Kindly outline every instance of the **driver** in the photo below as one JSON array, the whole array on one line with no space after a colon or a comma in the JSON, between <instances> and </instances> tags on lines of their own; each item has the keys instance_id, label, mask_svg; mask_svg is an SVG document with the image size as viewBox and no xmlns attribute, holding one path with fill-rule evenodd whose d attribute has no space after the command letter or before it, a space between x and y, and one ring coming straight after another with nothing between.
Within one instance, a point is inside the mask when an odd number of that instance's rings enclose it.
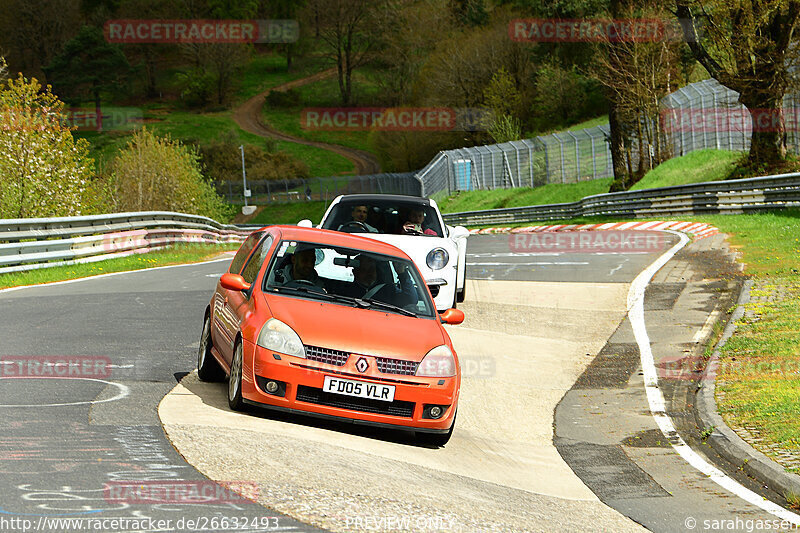
<instances>
[{"instance_id":1,"label":"driver","mask_svg":"<svg viewBox=\"0 0 800 533\"><path fill-rule=\"evenodd\" d=\"M370 232L375 233L380 231L366 222L368 214L368 209L366 205L354 205L351 214L352 220L339 226L338 230L340 231L347 226L354 226L358 227L362 225Z\"/></svg>"},{"instance_id":2,"label":"driver","mask_svg":"<svg viewBox=\"0 0 800 533\"><path fill-rule=\"evenodd\" d=\"M315 248L306 248L295 252L290 256L290 263L283 267L282 272L284 281L284 285L297 285L299 281L305 281L323 289L323 284L315 269L316 257Z\"/></svg>"}]
</instances>

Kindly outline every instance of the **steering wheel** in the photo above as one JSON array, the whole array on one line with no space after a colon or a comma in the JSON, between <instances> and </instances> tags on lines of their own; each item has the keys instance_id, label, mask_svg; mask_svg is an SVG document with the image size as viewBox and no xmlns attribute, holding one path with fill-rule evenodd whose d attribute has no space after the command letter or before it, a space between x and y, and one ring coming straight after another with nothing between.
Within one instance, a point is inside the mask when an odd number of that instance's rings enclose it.
<instances>
[{"instance_id":1,"label":"steering wheel","mask_svg":"<svg viewBox=\"0 0 800 533\"><path fill-rule=\"evenodd\" d=\"M317 292L327 293L327 290L323 287L318 286L313 282L308 280L300 279L292 280L285 285L288 287L292 287L293 285L298 286L307 286L314 289L316 293Z\"/></svg>"},{"instance_id":2,"label":"steering wheel","mask_svg":"<svg viewBox=\"0 0 800 533\"><path fill-rule=\"evenodd\" d=\"M351 231L347 231L348 226L354 226L363 229L363 232L370 232L365 223L358 221L353 220L345 223L339 229L339 231L344 231L349 233L353 233Z\"/></svg>"},{"instance_id":3,"label":"steering wheel","mask_svg":"<svg viewBox=\"0 0 800 533\"><path fill-rule=\"evenodd\" d=\"M403 230L405 234L416 235L424 235L424 233L412 228L408 228L404 226Z\"/></svg>"}]
</instances>

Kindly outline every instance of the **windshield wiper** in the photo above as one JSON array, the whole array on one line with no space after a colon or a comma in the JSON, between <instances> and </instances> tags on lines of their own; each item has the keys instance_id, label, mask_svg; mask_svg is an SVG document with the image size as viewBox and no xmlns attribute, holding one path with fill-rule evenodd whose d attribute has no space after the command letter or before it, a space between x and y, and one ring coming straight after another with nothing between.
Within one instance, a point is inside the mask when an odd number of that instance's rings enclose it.
<instances>
[{"instance_id":1,"label":"windshield wiper","mask_svg":"<svg viewBox=\"0 0 800 533\"><path fill-rule=\"evenodd\" d=\"M273 286L268 290L281 293L281 292L300 293L304 295L308 295L321 296L322 298L330 300L335 299L334 295L329 294L320 290L313 290L309 288L303 287L274 286Z\"/></svg>"},{"instance_id":2,"label":"windshield wiper","mask_svg":"<svg viewBox=\"0 0 800 533\"><path fill-rule=\"evenodd\" d=\"M408 310L404 308L390 303L375 299L371 298L362 298L357 300L368 304L372 306L379 307L397 312L403 314L407 316L415 317L419 316L417 314Z\"/></svg>"},{"instance_id":3,"label":"windshield wiper","mask_svg":"<svg viewBox=\"0 0 800 533\"><path fill-rule=\"evenodd\" d=\"M370 303L354 298L333 293L329 293L311 289L306 287L275 286L270 288L273 292L287 292L300 293L304 295L308 295L319 296L329 301L334 301L360 307L369 307Z\"/></svg>"}]
</instances>

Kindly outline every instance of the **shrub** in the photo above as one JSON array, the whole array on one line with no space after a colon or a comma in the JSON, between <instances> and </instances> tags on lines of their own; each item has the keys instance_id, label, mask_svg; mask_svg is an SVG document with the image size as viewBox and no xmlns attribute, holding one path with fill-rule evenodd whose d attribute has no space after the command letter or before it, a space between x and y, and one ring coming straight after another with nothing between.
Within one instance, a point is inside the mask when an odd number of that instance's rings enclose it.
<instances>
[{"instance_id":1,"label":"shrub","mask_svg":"<svg viewBox=\"0 0 800 533\"><path fill-rule=\"evenodd\" d=\"M273 90L268 93L265 98L266 104L274 108L296 107L302 105L302 98L300 92L294 89L290 89L286 91L277 91Z\"/></svg>"},{"instance_id":2,"label":"shrub","mask_svg":"<svg viewBox=\"0 0 800 533\"><path fill-rule=\"evenodd\" d=\"M52 93L49 86L43 90L36 79L27 80L21 74L15 79L9 79L0 90L0 218L48 217L82 215L102 212L105 208L102 184L94 180L94 161L89 156L89 143L83 139L75 140L63 117L64 104Z\"/></svg>"},{"instance_id":3,"label":"shrub","mask_svg":"<svg viewBox=\"0 0 800 533\"><path fill-rule=\"evenodd\" d=\"M212 185L202 176L199 157L195 150L167 137L159 137L143 127L135 133L127 145L111 163L111 181L116 211L143 211L154 210L173 211L201 215L220 221L228 221L232 215L233 208L225 203L216 193Z\"/></svg>"}]
</instances>

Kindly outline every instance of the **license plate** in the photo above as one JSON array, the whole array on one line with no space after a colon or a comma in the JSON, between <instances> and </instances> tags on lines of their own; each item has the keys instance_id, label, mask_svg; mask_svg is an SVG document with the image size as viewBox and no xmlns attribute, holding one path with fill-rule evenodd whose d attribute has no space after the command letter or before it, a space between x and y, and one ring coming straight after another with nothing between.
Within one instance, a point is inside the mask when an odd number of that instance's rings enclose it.
<instances>
[{"instance_id":1,"label":"license plate","mask_svg":"<svg viewBox=\"0 0 800 533\"><path fill-rule=\"evenodd\" d=\"M395 386L344 379L325 375L323 391L331 393L391 402L394 398Z\"/></svg>"}]
</instances>

